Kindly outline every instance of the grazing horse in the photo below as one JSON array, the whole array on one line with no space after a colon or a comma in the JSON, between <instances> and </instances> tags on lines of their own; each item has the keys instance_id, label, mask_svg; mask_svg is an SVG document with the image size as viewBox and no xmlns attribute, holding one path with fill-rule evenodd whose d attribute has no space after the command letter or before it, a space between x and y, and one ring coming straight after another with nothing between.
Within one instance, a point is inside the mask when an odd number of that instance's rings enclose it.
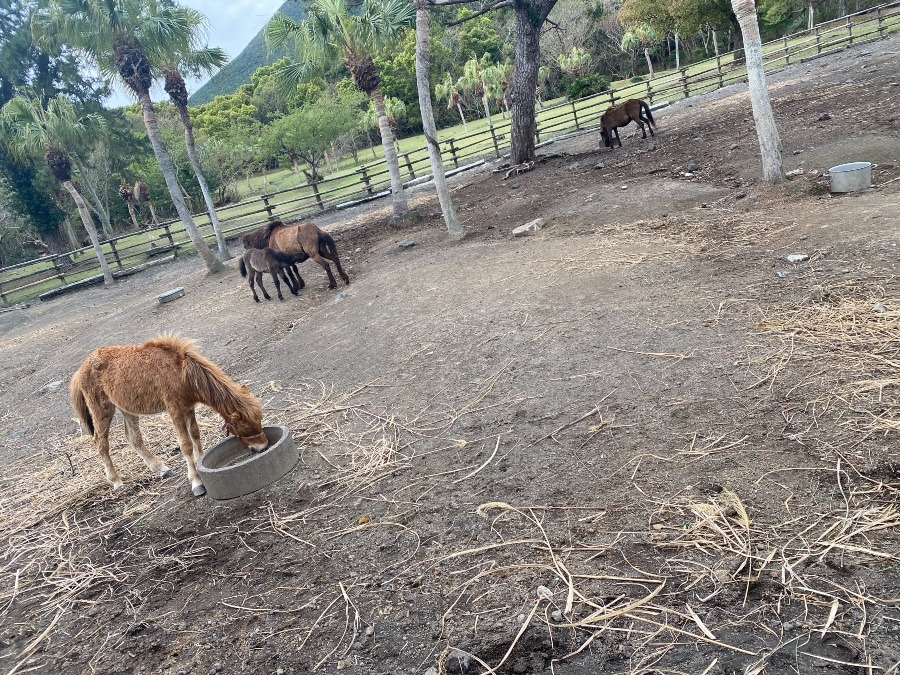
<instances>
[{"instance_id":1,"label":"grazing horse","mask_svg":"<svg viewBox=\"0 0 900 675\"><path fill-rule=\"evenodd\" d=\"M643 124L646 123L653 137L655 124L649 105L644 100L630 99L619 105L609 108L601 117L601 136L605 147L613 148L612 133L621 148L622 146L618 131L619 127L627 126L631 121L635 121L641 130L644 139L648 138Z\"/></svg>"},{"instance_id":2,"label":"grazing horse","mask_svg":"<svg viewBox=\"0 0 900 675\"><path fill-rule=\"evenodd\" d=\"M268 246L297 256L297 263L311 258L325 269L329 280L329 288L336 288L337 284L328 261L334 262L339 274L346 284L350 282L349 277L342 268L335 243L332 237L312 223L306 222L293 225L287 225L280 221L273 221L267 225L244 235L242 240L246 248L262 248Z\"/></svg>"},{"instance_id":3,"label":"grazing horse","mask_svg":"<svg viewBox=\"0 0 900 675\"><path fill-rule=\"evenodd\" d=\"M305 284L302 278L297 273L297 282L285 272L298 261L296 256L267 247L262 249L250 249L245 252L239 262L239 269L241 276L247 278L255 301L260 302L255 287L255 282L258 283L266 300L272 300L263 284L263 273L267 272L272 275L279 300L284 300L279 279L279 274L283 278L291 293L296 296Z\"/></svg>"},{"instance_id":4,"label":"grazing horse","mask_svg":"<svg viewBox=\"0 0 900 675\"><path fill-rule=\"evenodd\" d=\"M84 432L91 434L105 468L106 477L117 490L123 483L110 458L108 432L117 409L124 415L126 440L142 458L152 472L164 478L172 475L172 471L145 447L139 426L139 416L167 412L175 428L194 496L201 496L206 492L195 468L203 454L200 431L193 411L198 402L211 407L223 417L227 432L253 451L262 451L269 445L262 426L262 404L245 386L235 383L221 369L198 352L193 341L176 336L163 335L139 345L108 346L96 349L84 360L70 382L71 403Z\"/></svg>"}]
</instances>

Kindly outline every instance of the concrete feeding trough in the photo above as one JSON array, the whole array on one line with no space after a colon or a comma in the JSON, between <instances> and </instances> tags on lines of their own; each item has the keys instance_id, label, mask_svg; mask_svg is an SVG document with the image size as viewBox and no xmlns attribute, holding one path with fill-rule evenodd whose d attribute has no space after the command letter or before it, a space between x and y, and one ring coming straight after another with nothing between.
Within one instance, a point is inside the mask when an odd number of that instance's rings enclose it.
<instances>
[{"instance_id":1,"label":"concrete feeding trough","mask_svg":"<svg viewBox=\"0 0 900 675\"><path fill-rule=\"evenodd\" d=\"M231 499L251 493L270 485L288 473L299 461L299 450L294 442L289 428L282 426L266 426L263 430L269 441L268 449L260 452L255 452L242 445L236 437L230 437L209 449L203 456L197 467L199 475L208 495L214 499Z\"/></svg>"},{"instance_id":2,"label":"concrete feeding trough","mask_svg":"<svg viewBox=\"0 0 900 675\"><path fill-rule=\"evenodd\" d=\"M167 303L184 296L185 292L183 287L179 287L162 293L157 296L158 300L161 304Z\"/></svg>"}]
</instances>

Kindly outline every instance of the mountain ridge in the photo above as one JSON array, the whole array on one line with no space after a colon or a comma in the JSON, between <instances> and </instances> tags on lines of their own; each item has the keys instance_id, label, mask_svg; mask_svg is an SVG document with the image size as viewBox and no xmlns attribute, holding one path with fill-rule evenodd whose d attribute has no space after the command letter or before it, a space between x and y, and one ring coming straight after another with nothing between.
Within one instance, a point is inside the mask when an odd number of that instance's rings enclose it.
<instances>
[{"instance_id":1,"label":"mountain ridge","mask_svg":"<svg viewBox=\"0 0 900 675\"><path fill-rule=\"evenodd\" d=\"M243 84L249 83L252 75L258 67L270 64L280 58L290 54L290 47L282 47L270 52L265 44L264 28L257 33L237 56L229 62L188 98L188 103L192 106L210 102L217 95L230 94ZM307 0L285 0L276 13L281 12L295 20L305 19Z\"/></svg>"}]
</instances>

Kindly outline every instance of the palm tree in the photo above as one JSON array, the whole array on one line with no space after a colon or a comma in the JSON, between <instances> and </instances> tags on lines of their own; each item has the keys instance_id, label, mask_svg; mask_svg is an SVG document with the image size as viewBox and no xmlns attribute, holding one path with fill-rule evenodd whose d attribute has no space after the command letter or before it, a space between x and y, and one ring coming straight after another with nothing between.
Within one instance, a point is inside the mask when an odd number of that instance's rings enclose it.
<instances>
[{"instance_id":1,"label":"palm tree","mask_svg":"<svg viewBox=\"0 0 900 675\"><path fill-rule=\"evenodd\" d=\"M397 41L402 30L412 24L415 13L414 7L405 0L364 0L359 10L351 10L349 0L313 0L307 8L307 19L299 23L281 13L275 15L265 27L265 36L271 46L280 46L292 39L296 45L301 62L285 65L279 72L282 82L293 83L342 59L349 70L355 86L372 100L378 115L378 122L393 195L394 218L407 214L408 208L381 88L380 72L373 62L372 55Z\"/></svg>"},{"instance_id":2,"label":"palm tree","mask_svg":"<svg viewBox=\"0 0 900 675\"><path fill-rule=\"evenodd\" d=\"M463 75L459 80L459 84L462 88L473 92L477 98L481 99L485 112L485 118L490 127L492 124L489 103L487 96L487 89L484 77L486 65L474 57L464 64Z\"/></svg>"},{"instance_id":3,"label":"palm tree","mask_svg":"<svg viewBox=\"0 0 900 675\"><path fill-rule=\"evenodd\" d=\"M443 81L435 85L435 95L440 99L446 99L448 103L447 108L456 107L460 115L465 130L467 133L467 122L461 105L462 97L457 87L454 83L449 73L445 73Z\"/></svg>"},{"instance_id":4,"label":"palm tree","mask_svg":"<svg viewBox=\"0 0 900 675\"><path fill-rule=\"evenodd\" d=\"M734 13L740 25L743 41L747 70L749 95L761 152L764 180L773 183L780 183L784 181L782 158L782 148L767 89L762 60L761 41L755 3L754 0L731 0Z\"/></svg>"},{"instance_id":5,"label":"palm tree","mask_svg":"<svg viewBox=\"0 0 900 675\"><path fill-rule=\"evenodd\" d=\"M154 154L160 166L169 194L187 233L210 273L226 269L205 243L191 216L176 176L174 166L163 141L150 95L150 89L154 77L153 64L162 62L167 54L189 53L202 27L202 14L167 1L147 0L49 0L47 7L36 13L32 29L39 42L69 45L105 74L117 75L139 101L145 125Z\"/></svg>"},{"instance_id":6,"label":"palm tree","mask_svg":"<svg viewBox=\"0 0 900 675\"><path fill-rule=\"evenodd\" d=\"M103 253L98 235L85 202L72 179L72 162L67 146L74 146L84 142L93 132L104 124L103 118L98 115L79 115L71 101L61 94L49 101L46 111L42 109L39 101L17 96L7 102L0 112L0 137L10 154L21 161L42 152L50 172L63 186L75 203L82 221L88 233L103 274L105 284L112 284L114 280Z\"/></svg>"},{"instance_id":7,"label":"palm tree","mask_svg":"<svg viewBox=\"0 0 900 675\"><path fill-rule=\"evenodd\" d=\"M182 55L170 54L165 58L160 67L165 81L164 88L171 100L178 110L184 127L186 148L188 156L202 193L213 230L216 238L220 260L230 259L231 255L222 232L208 184L205 178L195 144L192 124L188 110L188 94L182 72L186 72L193 76L208 74L224 65L228 58L223 50L219 48L202 47Z\"/></svg>"},{"instance_id":8,"label":"palm tree","mask_svg":"<svg viewBox=\"0 0 900 675\"><path fill-rule=\"evenodd\" d=\"M431 101L429 80L430 64L430 19L427 7L427 0L415 0L416 16L416 77L421 116L431 164L434 183L444 219L450 235L456 237L463 237L464 231L457 217L445 178Z\"/></svg>"}]
</instances>

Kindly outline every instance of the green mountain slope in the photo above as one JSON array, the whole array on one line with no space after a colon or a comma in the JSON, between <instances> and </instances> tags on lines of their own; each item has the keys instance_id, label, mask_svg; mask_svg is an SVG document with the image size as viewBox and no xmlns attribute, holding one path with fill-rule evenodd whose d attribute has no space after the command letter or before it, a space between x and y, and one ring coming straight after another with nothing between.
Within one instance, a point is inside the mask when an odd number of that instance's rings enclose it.
<instances>
[{"instance_id":1,"label":"green mountain slope","mask_svg":"<svg viewBox=\"0 0 900 675\"><path fill-rule=\"evenodd\" d=\"M266 46L262 29L241 52L189 98L189 105L197 105L209 102L216 96L222 94L231 94L241 85L249 82L254 71L261 66L269 64L287 54L289 50L284 48L270 52ZM286 0L278 10L296 20L300 20L305 17L306 0Z\"/></svg>"}]
</instances>

